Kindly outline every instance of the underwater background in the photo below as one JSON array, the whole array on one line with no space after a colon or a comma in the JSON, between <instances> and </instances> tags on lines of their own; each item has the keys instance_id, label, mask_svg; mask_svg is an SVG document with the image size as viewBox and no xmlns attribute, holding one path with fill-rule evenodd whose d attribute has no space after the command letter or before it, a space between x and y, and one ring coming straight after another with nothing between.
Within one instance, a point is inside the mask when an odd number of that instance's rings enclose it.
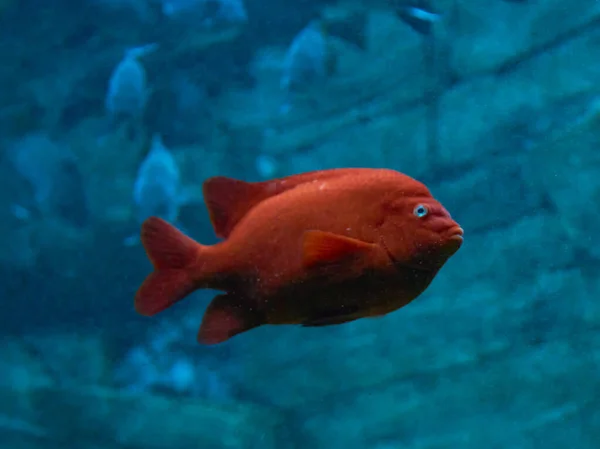
<instances>
[{"instance_id":1,"label":"underwater background","mask_svg":"<svg viewBox=\"0 0 600 449\"><path fill-rule=\"evenodd\" d=\"M1 0L0 11L0 447L15 449L201 448L418 449L600 449L600 99L600 2L593 0L433 0L429 1L307 0ZM217 242L202 197L202 181L216 175L256 181L334 167L391 167L424 182L465 230L465 242L423 295L406 307L384 317L325 327L265 326L214 346L199 345L195 338L204 309L216 292L197 292L177 306L149 319L135 313L134 293L151 268L138 237L141 222L150 215L161 215L204 244Z\"/></svg>"}]
</instances>

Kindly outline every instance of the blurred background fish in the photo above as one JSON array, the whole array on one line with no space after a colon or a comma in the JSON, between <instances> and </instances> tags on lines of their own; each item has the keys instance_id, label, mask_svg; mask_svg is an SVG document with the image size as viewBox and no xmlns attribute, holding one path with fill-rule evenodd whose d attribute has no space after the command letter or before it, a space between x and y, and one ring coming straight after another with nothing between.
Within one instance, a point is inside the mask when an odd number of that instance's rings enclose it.
<instances>
[{"instance_id":1,"label":"blurred background fish","mask_svg":"<svg viewBox=\"0 0 600 449\"><path fill-rule=\"evenodd\" d=\"M398 18L411 27L413 30L422 35L428 36L432 34L433 25L440 20L441 16L435 12L428 0L411 0L409 1L405 1L395 6L395 12Z\"/></svg>"},{"instance_id":2,"label":"blurred background fish","mask_svg":"<svg viewBox=\"0 0 600 449\"><path fill-rule=\"evenodd\" d=\"M31 189L32 200L31 205L32 211L27 205L15 204L14 211L25 219L30 213L38 213L49 218L58 218L77 227L83 227L87 225L89 218L88 204L82 175L79 168L77 158L67 146L54 142L44 133L35 133L26 136L17 141L7 149L7 157L16 170L18 176L25 180Z\"/></svg>"},{"instance_id":3,"label":"blurred background fish","mask_svg":"<svg viewBox=\"0 0 600 449\"><path fill-rule=\"evenodd\" d=\"M366 38L368 34L367 28L369 13L375 10L389 13L421 35L431 35L434 24L442 18L441 14L437 12L429 0L377 0L370 2L363 0L339 0L324 6L319 13L319 18L327 29L330 36L334 36L363 50L367 48Z\"/></svg>"},{"instance_id":4,"label":"blurred background fish","mask_svg":"<svg viewBox=\"0 0 600 449\"><path fill-rule=\"evenodd\" d=\"M180 172L176 162L171 153L164 145L160 135L155 135L149 152L139 168L134 187L134 200L137 211L137 217L140 222L153 214L169 220L176 220L178 215L180 187Z\"/></svg>"},{"instance_id":5,"label":"blurred background fish","mask_svg":"<svg viewBox=\"0 0 600 449\"><path fill-rule=\"evenodd\" d=\"M164 144L160 135L155 134L152 139L150 149L139 167L133 189L133 199L137 223L141 223L150 216L156 216L177 223L181 206L192 202L201 202L201 194L200 189L186 188L182 186L180 169L172 153ZM127 238L125 243L129 245L136 244L139 240L137 236Z\"/></svg>"},{"instance_id":6,"label":"blurred background fish","mask_svg":"<svg viewBox=\"0 0 600 449\"><path fill-rule=\"evenodd\" d=\"M335 73L337 64L337 55L323 22L315 20L311 22L297 34L288 48L283 61L280 82L280 87L287 97L282 109L283 114L288 111L297 95L305 92L316 85L325 82L329 76Z\"/></svg>"},{"instance_id":7,"label":"blurred background fish","mask_svg":"<svg viewBox=\"0 0 600 449\"><path fill-rule=\"evenodd\" d=\"M109 79L105 102L106 110L112 122L118 124L121 120L139 122L142 118L149 96L146 71L140 60L140 58L156 50L157 46L155 43L133 48L126 51L123 58L114 69Z\"/></svg>"},{"instance_id":8,"label":"blurred background fish","mask_svg":"<svg viewBox=\"0 0 600 449\"><path fill-rule=\"evenodd\" d=\"M214 27L226 26L234 24L245 23L248 18L245 6L242 0L162 0L162 7L163 14L171 19L186 21L195 23L197 26Z\"/></svg>"}]
</instances>

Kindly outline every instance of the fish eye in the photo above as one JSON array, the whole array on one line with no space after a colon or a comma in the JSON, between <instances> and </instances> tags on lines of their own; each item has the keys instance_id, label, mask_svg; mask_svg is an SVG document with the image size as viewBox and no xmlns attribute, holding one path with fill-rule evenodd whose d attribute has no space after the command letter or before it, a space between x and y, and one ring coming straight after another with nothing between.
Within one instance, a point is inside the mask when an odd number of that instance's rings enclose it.
<instances>
[{"instance_id":1,"label":"fish eye","mask_svg":"<svg viewBox=\"0 0 600 449\"><path fill-rule=\"evenodd\" d=\"M416 206L413 211L414 215L420 218L421 218L425 217L428 213L428 208L425 206L421 204L420 204Z\"/></svg>"}]
</instances>

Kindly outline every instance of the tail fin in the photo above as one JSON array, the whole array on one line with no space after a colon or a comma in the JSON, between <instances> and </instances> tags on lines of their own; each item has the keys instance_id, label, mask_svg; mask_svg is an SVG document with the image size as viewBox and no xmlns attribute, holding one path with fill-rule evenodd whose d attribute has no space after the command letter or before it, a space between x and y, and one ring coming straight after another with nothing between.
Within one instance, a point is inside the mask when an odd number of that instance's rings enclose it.
<instances>
[{"instance_id":1,"label":"tail fin","mask_svg":"<svg viewBox=\"0 0 600 449\"><path fill-rule=\"evenodd\" d=\"M135 299L135 308L138 313L147 316L155 315L182 299L198 287L198 279L195 278L193 270L197 263L199 253L204 247L162 219L155 217L150 217L143 223L141 233L141 241L154 267L154 271L145 280L137 292Z\"/></svg>"}]
</instances>

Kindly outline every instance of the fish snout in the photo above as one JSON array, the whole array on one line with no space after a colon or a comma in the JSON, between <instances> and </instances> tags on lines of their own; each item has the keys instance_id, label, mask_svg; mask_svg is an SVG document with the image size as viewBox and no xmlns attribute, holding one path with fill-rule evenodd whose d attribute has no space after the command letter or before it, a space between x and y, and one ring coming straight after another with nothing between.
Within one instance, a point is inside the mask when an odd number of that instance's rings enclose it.
<instances>
[{"instance_id":1,"label":"fish snout","mask_svg":"<svg viewBox=\"0 0 600 449\"><path fill-rule=\"evenodd\" d=\"M464 231L463 229L460 225L456 224L449 228L447 232L448 239L454 241L461 242L463 241Z\"/></svg>"}]
</instances>

